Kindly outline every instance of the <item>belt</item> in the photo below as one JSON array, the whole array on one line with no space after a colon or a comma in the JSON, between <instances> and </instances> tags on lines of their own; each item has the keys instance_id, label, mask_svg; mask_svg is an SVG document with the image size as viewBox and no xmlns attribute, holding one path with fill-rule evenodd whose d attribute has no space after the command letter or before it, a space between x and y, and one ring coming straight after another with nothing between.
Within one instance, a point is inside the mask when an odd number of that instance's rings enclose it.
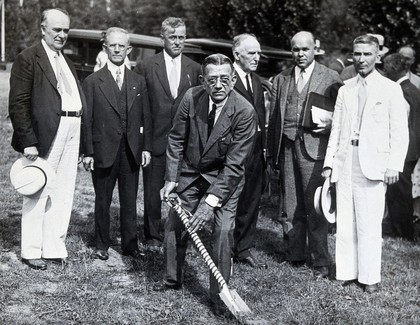
<instances>
[{"instance_id":1,"label":"belt","mask_svg":"<svg viewBox=\"0 0 420 325\"><path fill-rule=\"evenodd\" d=\"M61 114L61 116L70 117L81 117L82 113L82 110L76 111L63 111L62 109Z\"/></svg>"},{"instance_id":2,"label":"belt","mask_svg":"<svg viewBox=\"0 0 420 325\"><path fill-rule=\"evenodd\" d=\"M351 140L351 145L355 146L359 146L359 140L357 139L353 140Z\"/></svg>"}]
</instances>

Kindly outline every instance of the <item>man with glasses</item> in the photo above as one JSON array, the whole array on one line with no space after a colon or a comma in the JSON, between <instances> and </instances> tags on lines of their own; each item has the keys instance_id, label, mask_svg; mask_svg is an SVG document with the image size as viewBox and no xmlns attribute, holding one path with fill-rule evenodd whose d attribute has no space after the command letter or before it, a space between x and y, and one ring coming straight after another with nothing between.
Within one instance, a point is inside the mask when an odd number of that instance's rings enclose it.
<instances>
[{"instance_id":1,"label":"man with glasses","mask_svg":"<svg viewBox=\"0 0 420 325\"><path fill-rule=\"evenodd\" d=\"M136 205L140 165L145 168L150 162L150 157L152 129L150 112L146 86L144 78L128 69L123 62L131 50L128 32L121 28L111 27L106 32L103 48L108 56L108 61L104 67L86 78L83 84L83 89L87 99L87 121L85 125L86 136L84 165L86 169L92 171L92 176L95 192L95 230L96 258L103 260L108 260L108 249L110 245L110 207L114 188L117 180L120 204L121 246L123 254L138 258L144 257L144 253L139 250L137 232L137 212Z\"/></svg>"},{"instance_id":2,"label":"man with glasses","mask_svg":"<svg viewBox=\"0 0 420 325\"><path fill-rule=\"evenodd\" d=\"M151 164L144 171L144 200L145 204L144 211L144 242L147 249L154 252L160 252L163 239L160 229L161 219L161 203L159 193L164 184L164 179L166 159L165 155L167 144L167 137L172 126L172 122L182 97L189 88L199 84L200 65L182 54L186 37L186 26L182 19L174 17L169 17L162 22L161 35L164 47L163 51L140 62L134 70L145 77L151 109L153 125L152 154Z\"/></svg>"},{"instance_id":3,"label":"man with glasses","mask_svg":"<svg viewBox=\"0 0 420 325\"><path fill-rule=\"evenodd\" d=\"M232 63L228 57L220 54L215 54L208 57L203 61L200 79L203 85L188 90L183 99L174 120L174 125L168 137L167 161L165 185L161 192L161 200L166 200L172 192L177 194L184 208L193 214L189 224L193 231L200 231L212 218L214 222L212 237L213 250L212 258L227 282L230 276L235 213L239 196L244 185L245 162L252 149L257 126L257 117L251 103L233 90L236 78ZM164 289L181 289L184 273L182 268L188 241L188 236L181 221L174 211L170 211L165 230L165 248L166 272L164 281L160 287ZM217 280L211 275L210 282L210 297L212 302L217 304L219 290Z\"/></svg>"}]
</instances>

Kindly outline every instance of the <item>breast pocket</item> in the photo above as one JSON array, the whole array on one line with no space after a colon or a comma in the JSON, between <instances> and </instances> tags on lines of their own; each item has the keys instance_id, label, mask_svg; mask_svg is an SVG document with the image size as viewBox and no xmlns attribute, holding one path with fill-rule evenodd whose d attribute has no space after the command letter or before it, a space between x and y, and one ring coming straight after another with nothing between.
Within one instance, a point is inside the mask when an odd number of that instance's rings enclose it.
<instances>
[{"instance_id":1,"label":"breast pocket","mask_svg":"<svg viewBox=\"0 0 420 325\"><path fill-rule=\"evenodd\" d=\"M386 121L388 112L387 111L382 103L378 103L373 107L372 112L373 119L377 122L381 123Z\"/></svg>"},{"instance_id":2,"label":"breast pocket","mask_svg":"<svg viewBox=\"0 0 420 325\"><path fill-rule=\"evenodd\" d=\"M225 156L227 152L232 141L232 135L230 134L228 134L218 139L218 147L219 155L221 156Z\"/></svg>"}]
</instances>

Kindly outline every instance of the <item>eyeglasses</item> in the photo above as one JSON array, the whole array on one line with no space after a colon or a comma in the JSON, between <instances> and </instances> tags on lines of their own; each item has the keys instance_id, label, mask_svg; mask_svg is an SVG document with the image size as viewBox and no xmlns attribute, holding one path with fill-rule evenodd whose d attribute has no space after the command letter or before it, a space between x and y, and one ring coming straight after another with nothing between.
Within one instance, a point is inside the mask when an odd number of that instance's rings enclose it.
<instances>
[{"instance_id":1,"label":"eyeglasses","mask_svg":"<svg viewBox=\"0 0 420 325\"><path fill-rule=\"evenodd\" d=\"M222 76L220 77L212 77L205 79L207 84L212 87L216 86L218 80L220 80L220 82L223 86L227 86L229 85L231 81L231 77L226 76Z\"/></svg>"}]
</instances>

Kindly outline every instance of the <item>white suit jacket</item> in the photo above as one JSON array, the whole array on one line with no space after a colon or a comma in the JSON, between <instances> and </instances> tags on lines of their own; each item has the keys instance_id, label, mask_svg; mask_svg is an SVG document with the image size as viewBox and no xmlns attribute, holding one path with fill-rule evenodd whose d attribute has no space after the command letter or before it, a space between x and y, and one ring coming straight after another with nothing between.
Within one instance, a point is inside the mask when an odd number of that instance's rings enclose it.
<instances>
[{"instance_id":1,"label":"white suit jacket","mask_svg":"<svg viewBox=\"0 0 420 325\"><path fill-rule=\"evenodd\" d=\"M362 172L366 178L373 180L384 180L384 174L387 169L402 171L408 147L408 119L405 100L400 85L379 74L375 69L366 79L368 90L368 94L362 118L359 139L359 158ZM358 76L348 80L339 90L335 107L332 126L324 163L324 167L332 168L331 182L335 182L339 179L347 154L352 147L351 143L352 137L352 127L358 111Z\"/></svg>"}]
</instances>

